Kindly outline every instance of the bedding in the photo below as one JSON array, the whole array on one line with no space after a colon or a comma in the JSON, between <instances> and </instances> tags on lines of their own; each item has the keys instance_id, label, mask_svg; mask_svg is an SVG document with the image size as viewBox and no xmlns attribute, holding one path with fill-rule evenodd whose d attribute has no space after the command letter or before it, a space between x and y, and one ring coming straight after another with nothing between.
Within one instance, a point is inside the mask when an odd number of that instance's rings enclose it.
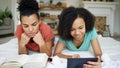
<instances>
[{"instance_id":1,"label":"bedding","mask_svg":"<svg viewBox=\"0 0 120 68\"><path fill-rule=\"evenodd\" d=\"M120 51L119 53L120 47L120 42L113 39L114 38L108 37L103 37L99 36L98 39L103 53L102 58L103 59L102 68L120 68ZM18 54L18 45L17 38L13 38L15 39L12 39L6 43L2 44L0 44L0 56L4 57L3 56L7 59L7 60L12 58L16 56L20 56ZM66 68L67 66L67 60L65 59L60 58L56 56L52 57L53 59L53 61L52 62L48 62L47 65L47 67L45 68ZM85 58L94 57L94 55L91 47L88 51L80 51L78 52L74 51L70 51L66 49L63 50L63 53L66 54L71 54L69 55L74 54L80 54L80 56ZM55 37L55 44L57 43L58 39L58 37ZM29 54L34 54L34 52L30 51L31 53ZM53 50L54 52L54 48L53 46Z\"/></svg>"}]
</instances>

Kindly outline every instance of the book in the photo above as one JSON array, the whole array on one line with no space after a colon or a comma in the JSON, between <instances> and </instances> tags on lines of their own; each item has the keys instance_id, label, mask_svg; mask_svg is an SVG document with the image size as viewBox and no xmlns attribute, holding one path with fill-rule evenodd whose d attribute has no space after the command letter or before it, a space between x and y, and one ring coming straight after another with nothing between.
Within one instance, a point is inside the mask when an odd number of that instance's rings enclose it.
<instances>
[{"instance_id":1,"label":"book","mask_svg":"<svg viewBox=\"0 0 120 68\"><path fill-rule=\"evenodd\" d=\"M45 68L48 60L48 55L45 53L41 53L39 54L25 55L25 54L14 57L10 58L1 65L1 68L21 68L19 67L26 68L34 68L32 67L37 68Z\"/></svg>"},{"instance_id":2,"label":"book","mask_svg":"<svg viewBox=\"0 0 120 68\"><path fill-rule=\"evenodd\" d=\"M0 68L1 68L1 65L6 61L6 57L0 55Z\"/></svg>"}]
</instances>

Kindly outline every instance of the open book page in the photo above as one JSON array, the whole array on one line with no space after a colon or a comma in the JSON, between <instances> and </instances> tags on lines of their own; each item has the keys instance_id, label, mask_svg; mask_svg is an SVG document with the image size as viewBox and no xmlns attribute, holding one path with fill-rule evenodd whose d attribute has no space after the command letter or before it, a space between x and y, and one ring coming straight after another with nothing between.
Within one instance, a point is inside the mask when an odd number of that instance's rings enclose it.
<instances>
[{"instance_id":1,"label":"open book page","mask_svg":"<svg viewBox=\"0 0 120 68\"><path fill-rule=\"evenodd\" d=\"M15 61L10 61L12 62L6 62L1 65L0 68L21 68L23 66L20 66L20 63Z\"/></svg>"},{"instance_id":2,"label":"open book page","mask_svg":"<svg viewBox=\"0 0 120 68\"><path fill-rule=\"evenodd\" d=\"M6 57L2 56L0 56L0 67L2 63L3 64L6 60Z\"/></svg>"},{"instance_id":3,"label":"open book page","mask_svg":"<svg viewBox=\"0 0 120 68\"><path fill-rule=\"evenodd\" d=\"M35 54L29 55L29 60L28 58L27 64L26 62L23 66L23 68L34 68L32 67L37 68L45 68L47 63L48 57L46 53L42 53L38 54Z\"/></svg>"},{"instance_id":4,"label":"open book page","mask_svg":"<svg viewBox=\"0 0 120 68\"><path fill-rule=\"evenodd\" d=\"M28 56L26 55L16 55L16 56L8 58L6 58L6 60L1 64L0 68L19 68L24 64L26 63Z\"/></svg>"},{"instance_id":5,"label":"open book page","mask_svg":"<svg viewBox=\"0 0 120 68\"><path fill-rule=\"evenodd\" d=\"M6 60L5 63L14 63L12 62L16 63L15 62L19 63L20 67L21 66L27 62L29 58L29 55L23 54L21 55L17 55Z\"/></svg>"},{"instance_id":6,"label":"open book page","mask_svg":"<svg viewBox=\"0 0 120 68\"><path fill-rule=\"evenodd\" d=\"M9 58L6 58L2 64L1 64L0 68L20 68L22 64L26 63L25 62L21 64L21 62L18 62L22 59L23 61L22 57L23 59L23 55L19 55L19 57L17 54L17 56ZM24 57L25 59L25 54ZM24 61L25 61L25 60L24 59Z\"/></svg>"},{"instance_id":7,"label":"open book page","mask_svg":"<svg viewBox=\"0 0 120 68\"><path fill-rule=\"evenodd\" d=\"M7 67L11 66L10 65L14 66L14 67L15 68L15 66L18 66L18 67L23 66L23 68L29 68L31 67L34 68L32 67L36 68L45 68L47 63L48 58L47 54L43 53L41 53L39 54L25 55L26 54L16 56L11 58L7 59L2 66L5 66L3 67L1 68L3 68L6 66ZM11 68L13 68L12 66ZM38 66L39 66L40 67L38 67Z\"/></svg>"}]
</instances>

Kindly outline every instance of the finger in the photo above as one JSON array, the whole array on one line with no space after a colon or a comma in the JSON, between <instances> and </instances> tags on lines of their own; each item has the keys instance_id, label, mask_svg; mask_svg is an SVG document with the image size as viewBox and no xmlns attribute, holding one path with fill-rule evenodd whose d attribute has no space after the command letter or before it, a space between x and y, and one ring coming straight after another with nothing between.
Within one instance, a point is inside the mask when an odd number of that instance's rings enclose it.
<instances>
[{"instance_id":1,"label":"finger","mask_svg":"<svg viewBox=\"0 0 120 68\"><path fill-rule=\"evenodd\" d=\"M42 36L40 32L39 32L34 36L37 38L41 38L41 36Z\"/></svg>"},{"instance_id":2,"label":"finger","mask_svg":"<svg viewBox=\"0 0 120 68\"><path fill-rule=\"evenodd\" d=\"M86 62L90 65L97 65L98 62L87 61L89 62Z\"/></svg>"},{"instance_id":3,"label":"finger","mask_svg":"<svg viewBox=\"0 0 120 68\"><path fill-rule=\"evenodd\" d=\"M78 53L77 58L80 58L80 55Z\"/></svg>"},{"instance_id":4,"label":"finger","mask_svg":"<svg viewBox=\"0 0 120 68\"><path fill-rule=\"evenodd\" d=\"M98 62L101 62L101 60L100 56L97 56L98 60Z\"/></svg>"},{"instance_id":5,"label":"finger","mask_svg":"<svg viewBox=\"0 0 120 68\"><path fill-rule=\"evenodd\" d=\"M40 35L41 34L39 30L36 34L36 35Z\"/></svg>"},{"instance_id":6,"label":"finger","mask_svg":"<svg viewBox=\"0 0 120 68\"><path fill-rule=\"evenodd\" d=\"M21 37L24 37L24 33L22 33Z\"/></svg>"},{"instance_id":7,"label":"finger","mask_svg":"<svg viewBox=\"0 0 120 68\"><path fill-rule=\"evenodd\" d=\"M22 33L22 37L25 38L26 38L26 34L24 33Z\"/></svg>"},{"instance_id":8,"label":"finger","mask_svg":"<svg viewBox=\"0 0 120 68\"><path fill-rule=\"evenodd\" d=\"M94 66L92 65L84 64L84 66L82 67L87 68L94 68Z\"/></svg>"},{"instance_id":9,"label":"finger","mask_svg":"<svg viewBox=\"0 0 120 68\"><path fill-rule=\"evenodd\" d=\"M21 39L25 39L26 41L26 38L24 32L23 34L22 32Z\"/></svg>"},{"instance_id":10,"label":"finger","mask_svg":"<svg viewBox=\"0 0 120 68\"><path fill-rule=\"evenodd\" d=\"M35 34L38 35L39 35L39 31Z\"/></svg>"},{"instance_id":11,"label":"finger","mask_svg":"<svg viewBox=\"0 0 120 68\"><path fill-rule=\"evenodd\" d=\"M28 37L24 32L22 35L22 36L25 40L29 41L30 39L29 35Z\"/></svg>"}]
</instances>

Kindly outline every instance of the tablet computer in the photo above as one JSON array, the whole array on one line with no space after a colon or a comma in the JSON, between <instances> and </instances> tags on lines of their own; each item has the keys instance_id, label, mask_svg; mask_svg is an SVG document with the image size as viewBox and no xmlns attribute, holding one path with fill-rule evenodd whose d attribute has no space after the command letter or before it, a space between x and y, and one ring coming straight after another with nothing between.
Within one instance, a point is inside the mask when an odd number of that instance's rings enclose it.
<instances>
[{"instance_id":1,"label":"tablet computer","mask_svg":"<svg viewBox=\"0 0 120 68\"><path fill-rule=\"evenodd\" d=\"M67 68L83 68L83 64L87 64L87 61L91 61L96 62L98 61L98 58L68 58L67 61Z\"/></svg>"}]
</instances>

